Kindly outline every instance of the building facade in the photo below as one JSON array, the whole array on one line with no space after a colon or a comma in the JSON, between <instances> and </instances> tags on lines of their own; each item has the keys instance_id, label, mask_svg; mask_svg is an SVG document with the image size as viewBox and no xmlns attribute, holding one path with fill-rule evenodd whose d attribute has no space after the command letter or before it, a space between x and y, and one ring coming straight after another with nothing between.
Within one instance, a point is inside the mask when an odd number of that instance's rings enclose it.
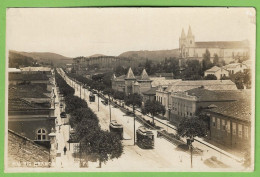
<instances>
[{"instance_id":1,"label":"building facade","mask_svg":"<svg viewBox=\"0 0 260 177\"><path fill-rule=\"evenodd\" d=\"M211 53L211 58L213 58L215 54L220 58L218 59L223 60L227 63L231 62L232 61L237 57L247 57L249 54L249 43L247 40L243 41L217 41L199 42L195 41L195 37L192 33L191 27L189 26L187 37L186 35L183 28L181 35L179 39L179 48L180 56L181 58L196 59L202 60L203 59L203 55L207 50Z\"/></svg>"},{"instance_id":2,"label":"building facade","mask_svg":"<svg viewBox=\"0 0 260 177\"><path fill-rule=\"evenodd\" d=\"M227 103L215 104L215 106L209 109L202 110L210 117L210 141L213 141L233 149L239 149L241 150L250 149L251 145L251 136L252 118L253 114L252 113L251 94L246 91L242 91L246 93L241 93L236 96L236 101L231 102Z\"/></svg>"},{"instance_id":3,"label":"building facade","mask_svg":"<svg viewBox=\"0 0 260 177\"><path fill-rule=\"evenodd\" d=\"M236 84L229 80L197 80L195 81L177 81L168 86L158 86L158 88L156 91L156 101L158 101L164 106L166 110L166 114L165 115L168 120L170 120L174 121L173 115L177 113L173 110L172 105L174 96L177 96L176 93L179 94L186 91L197 88L202 87L205 89L213 91L230 91L237 90ZM186 94L182 95L185 96L185 95Z\"/></svg>"},{"instance_id":4,"label":"building facade","mask_svg":"<svg viewBox=\"0 0 260 177\"><path fill-rule=\"evenodd\" d=\"M140 76L135 76L131 68L130 67L126 75L123 75L119 77L116 77L114 74L111 80L112 84L112 89L123 92L127 95L133 93L141 94L142 96L142 93L147 91L151 89L152 85L151 84L152 80L149 77L145 69L144 68Z\"/></svg>"},{"instance_id":5,"label":"building facade","mask_svg":"<svg viewBox=\"0 0 260 177\"><path fill-rule=\"evenodd\" d=\"M223 78L224 77L229 77L229 71L223 68L224 67L213 66L213 67L209 69L204 72L204 77L209 76L207 75L212 75L217 76L215 77L219 80Z\"/></svg>"}]
</instances>

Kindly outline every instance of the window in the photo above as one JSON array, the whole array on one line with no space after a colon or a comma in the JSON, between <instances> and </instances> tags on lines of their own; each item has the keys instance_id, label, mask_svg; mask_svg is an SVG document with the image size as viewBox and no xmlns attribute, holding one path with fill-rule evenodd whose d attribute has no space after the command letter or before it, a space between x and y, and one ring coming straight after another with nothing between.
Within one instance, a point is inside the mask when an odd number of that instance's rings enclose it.
<instances>
[{"instance_id":1,"label":"window","mask_svg":"<svg viewBox=\"0 0 260 177\"><path fill-rule=\"evenodd\" d=\"M232 123L232 134L235 135L236 135L236 123Z\"/></svg>"},{"instance_id":2,"label":"window","mask_svg":"<svg viewBox=\"0 0 260 177\"><path fill-rule=\"evenodd\" d=\"M238 134L239 138L242 138L242 125L240 124L238 124Z\"/></svg>"},{"instance_id":3,"label":"window","mask_svg":"<svg viewBox=\"0 0 260 177\"><path fill-rule=\"evenodd\" d=\"M192 40L190 40L190 44L192 44Z\"/></svg>"},{"instance_id":4,"label":"window","mask_svg":"<svg viewBox=\"0 0 260 177\"><path fill-rule=\"evenodd\" d=\"M226 129L229 134L230 132L230 121L227 121L226 124Z\"/></svg>"},{"instance_id":5,"label":"window","mask_svg":"<svg viewBox=\"0 0 260 177\"><path fill-rule=\"evenodd\" d=\"M249 137L249 135L248 132L249 134L248 130L248 126L244 126L244 137L247 138Z\"/></svg>"},{"instance_id":6,"label":"window","mask_svg":"<svg viewBox=\"0 0 260 177\"><path fill-rule=\"evenodd\" d=\"M222 119L222 130L226 131L224 130L226 130L226 126L225 121L226 120Z\"/></svg>"},{"instance_id":7,"label":"window","mask_svg":"<svg viewBox=\"0 0 260 177\"><path fill-rule=\"evenodd\" d=\"M39 129L37 132L37 140L43 141L47 139L47 131L44 129Z\"/></svg>"},{"instance_id":8,"label":"window","mask_svg":"<svg viewBox=\"0 0 260 177\"><path fill-rule=\"evenodd\" d=\"M220 120L221 119L217 118L217 129L220 129Z\"/></svg>"}]
</instances>

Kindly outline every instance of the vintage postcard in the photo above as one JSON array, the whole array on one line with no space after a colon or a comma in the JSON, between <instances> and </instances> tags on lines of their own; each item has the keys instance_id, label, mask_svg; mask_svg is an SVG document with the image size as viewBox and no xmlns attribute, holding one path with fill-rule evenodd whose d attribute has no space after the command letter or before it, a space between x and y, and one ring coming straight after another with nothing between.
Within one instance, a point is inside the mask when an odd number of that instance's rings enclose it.
<instances>
[{"instance_id":1,"label":"vintage postcard","mask_svg":"<svg viewBox=\"0 0 260 177\"><path fill-rule=\"evenodd\" d=\"M209 172L249 172L254 171L255 137L255 69L256 27L256 12L254 8L195 7L135 8L6 8L6 83L5 172L150 172Z\"/></svg>"}]
</instances>

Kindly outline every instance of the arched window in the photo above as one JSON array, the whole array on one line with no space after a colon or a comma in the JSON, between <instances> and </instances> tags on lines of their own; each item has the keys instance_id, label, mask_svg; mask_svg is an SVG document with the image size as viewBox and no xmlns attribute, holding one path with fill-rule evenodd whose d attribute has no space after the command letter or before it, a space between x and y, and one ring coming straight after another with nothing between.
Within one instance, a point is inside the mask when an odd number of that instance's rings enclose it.
<instances>
[{"instance_id":1,"label":"arched window","mask_svg":"<svg viewBox=\"0 0 260 177\"><path fill-rule=\"evenodd\" d=\"M38 140L42 141L47 140L47 131L44 129L39 129L37 132L37 140Z\"/></svg>"}]
</instances>

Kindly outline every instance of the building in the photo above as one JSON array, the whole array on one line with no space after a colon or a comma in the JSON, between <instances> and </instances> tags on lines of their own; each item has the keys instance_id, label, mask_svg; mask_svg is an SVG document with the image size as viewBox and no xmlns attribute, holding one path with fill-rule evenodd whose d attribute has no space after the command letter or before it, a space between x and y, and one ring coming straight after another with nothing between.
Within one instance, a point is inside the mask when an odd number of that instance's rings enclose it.
<instances>
[{"instance_id":1,"label":"building","mask_svg":"<svg viewBox=\"0 0 260 177\"><path fill-rule=\"evenodd\" d=\"M169 86L158 86L158 88L156 91L156 100L160 102L164 107L165 105L166 113L166 118L168 118L170 120L172 98L171 95L177 92L183 92L196 88L202 87L205 89L215 91L213 90L217 90L222 91L220 90L230 91L237 90L236 84L229 80L197 80L195 81L179 81L175 82Z\"/></svg>"},{"instance_id":2,"label":"building","mask_svg":"<svg viewBox=\"0 0 260 177\"><path fill-rule=\"evenodd\" d=\"M72 65L73 71L77 74L83 75L87 74L90 70L103 69L110 69L110 70L118 66L132 67L136 67L138 63L135 60L127 58L112 56L98 56L94 57L77 57L73 59L73 63Z\"/></svg>"},{"instance_id":3,"label":"building","mask_svg":"<svg viewBox=\"0 0 260 177\"><path fill-rule=\"evenodd\" d=\"M123 75L119 77L116 77L114 74L113 77L111 79L112 85L112 89L123 92L128 95L128 94L132 93L136 93L141 94L151 89L151 83L152 81L148 75L145 69L144 68L140 76L135 76L131 68L130 67L126 75Z\"/></svg>"},{"instance_id":4,"label":"building","mask_svg":"<svg viewBox=\"0 0 260 177\"><path fill-rule=\"evenodd\" d=\"M37 144L33 141L24 136L17 133L11 130L8 130L8 159L7 163L9 168L21 167L26 168L26 167L31 168L43 167L47 168L50 167L50 154L49 149L43 146Z\"/></svg>"},{"instance_id":5,"label":"building","mask_svg":"<svg viewBox=\"0 0 260 177\"><path fill-rule=\"evenodd\" d=\"M204 77L209 76L207 75L212 75L217 76L215 77L219 80L223 78L224 77L229 77L229 71L223 68L224 67L213 66L213 67L209 69L204 72Z\"/></svg>"},{"instance_id":6,"label":"building","mask_svg":"<svg viewBox=\"0 0 260 177\"><path fill-rule=\"evenodd\" d=\"M212 141L226 146L230 148L235 149L245 150L245 148L250 149L251 145L251 131L253 116L252 108L251 95L250 91L242 90L244 91L236 92L236 101L231 102L217 103L213 104L215 105L207 109L202 109L210 118L210 141Z\"/></svg>"},{"instance_id":7,"label":"building","mask_svg":"<svg viewBox=\"0 0 260 177\"><path fill-rule=\"evenodd\" d=\"M143 97L143 103L144 103L149 100L149 101L153 101L156 100L156 93L157 87L152 87L151 89L147 91L142 93Z\"/></svg>"},{"instance_id":8,"label":"building","mask_svg":"<svg viewBox=\"0 0 260 177\"><path fill-rule=\"evenodd\" d=\"M197 59L201 60L203 59L203 55L206 51L206 49L210 52L211 56L212 60L214 56L214 54L218 55L219 59L223 60L227 63L229 63L238 57L247 57L249 54L249 43L247 40L243 41L215 41L199 42L195 41L195 37L192 33L191 27L189 26L187 37L186 35L183 28L181 35L179 39L179 46L180 56L181 58L190 59Z\"/></svg>"},{"instance_id":9,"label":"building","mask_svg":"<svg viewBox=\"0 0 260 177\"><path fill-rule=\"evenodd\" d=\"M48 72L44 73L40 71L39 73L33 71L32 73L25 74L23 73L28 71L22 71L22 74L17 74L9 73L8 98L8 129L28 138L29 139L39 144L49 147L50 145L49 133L51 132L51 129L55 129L55 95L53 89L55 88L53 75L50 77L46 75L50 74Z\"/></svg>"},{"instance_id":10,"label":"building","mask_svg":"<svg viewBox=\"0 0 260 177\"><path fill-rule=\"evenodd\" d=\"M248 71L248 69L247 65L246 65L242 63L234 63L230 64L223 66L224 69L228 71L229 71L230 74L234 74L238 72L245 72L247 69Z\"/></svg>"},{"instance_id":11,"label":"building","mask_svg":"<svg viewBox=\"0 0 260 177\"><path fill-rule=\"evenodd\" d=\"M170 98L169 109L170 107L170 121L177 123L183 118L196 116L197 112L208 107L218 103L229 103L236 100L236 96L234 95L235 91L214 91L205 89L202 87L198 87L200 88L195 88L190 90L184 91L180 91L171 93Z\"/></svg>"}]
</instances>

